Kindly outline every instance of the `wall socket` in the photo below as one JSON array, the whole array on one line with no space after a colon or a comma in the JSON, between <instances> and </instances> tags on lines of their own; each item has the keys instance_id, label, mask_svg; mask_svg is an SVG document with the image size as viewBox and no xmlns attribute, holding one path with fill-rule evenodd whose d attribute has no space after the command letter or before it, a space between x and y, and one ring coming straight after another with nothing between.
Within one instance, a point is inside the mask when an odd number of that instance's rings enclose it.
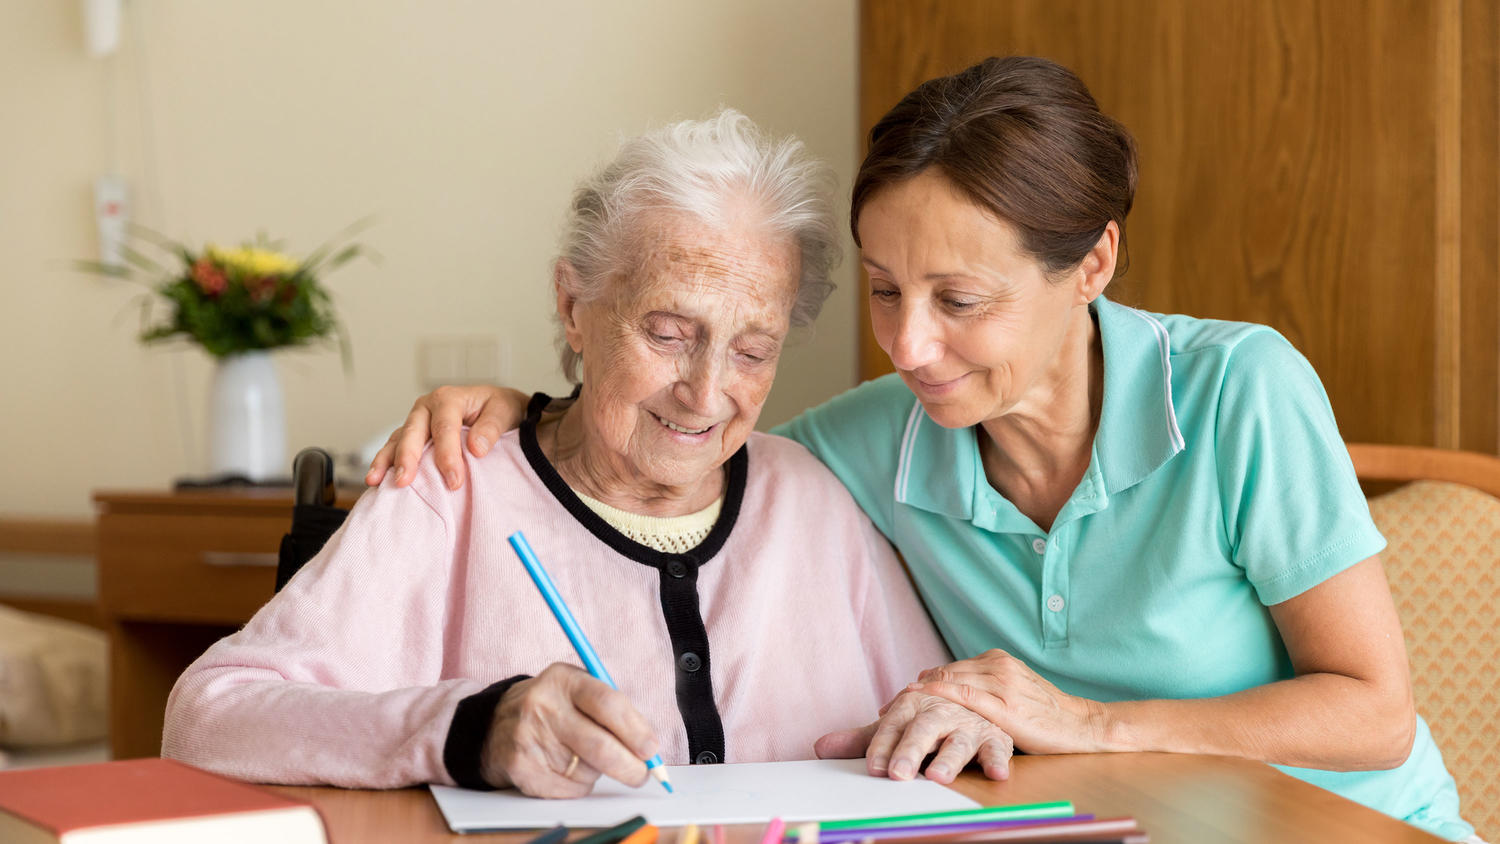
<instances>
[{"instance_id":1,"label":"wall socket","mask_svg":"<svg viewBox=\"0 0 1500 844\"><path fill-rule=\"evenodd\" d=\"M509 379L510 350L507 342L494 335L455 335L451 336L433 336L420 339L417 345L417 371L420 389L430 390L443 385L480 384L505 384Z\"/></svg>"}]
</instances>

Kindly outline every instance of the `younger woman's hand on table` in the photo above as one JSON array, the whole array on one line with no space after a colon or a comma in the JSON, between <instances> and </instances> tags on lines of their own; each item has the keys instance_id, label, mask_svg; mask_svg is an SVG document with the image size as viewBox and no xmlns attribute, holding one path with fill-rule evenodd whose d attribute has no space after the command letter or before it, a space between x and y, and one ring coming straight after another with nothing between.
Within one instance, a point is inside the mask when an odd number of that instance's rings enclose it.
<instances>
[{"instance_id":1,"label":"younger woman's hand on table","mask_svg":"<svg viewBox=\"0 0 1500 844\"><path fill-rule=\"evenodd\" d=\"M1098 702L1066 694L1015 657L1002 650L993 649L978 656L922 672L917 682L908 686L908 691L939 697L972 711L1008 734L1022 751L1038 754L1103 752L1107 750L1104 706Z\"/></svg>"},{"instance_id":2,"label":"younger woman's hand on table","mask_svg":"<svg viewBox=\"0 0 1500 844\"><path fill-rule=\"evenodd\" d=\"M625 695L575 666L555 662L534 678L518 682L506 691L496 708L480 767L485 780L498 788L515 787L528 796L548 798L575 798L588 794L601 773L630 786L641 786L649 776L644 760L660 752L651 727Z\"/></svg>"},{"instance_id":3,"label":"younger woman's hand on table","mask_svg":"<svg viewBox=\"0 0 1500 844\"><path fill-rule=\"evenodd\" d=\"M435 462L448 487L457 490L466 480L466 467L461 453L460 432L464 425L470 426L468 449L475 457L483 457L502 434L518 427L523 418L529 396L516 390L488 385L442 386L416 400L404 424L393 432L388 441L375 456L365 478L367 486L379 486L390 468L395 467L394 483L400 488L412 483L418 462L428 441L433 441Z\"/></svg>"},{"instance_id":4,"label":"younger woman's hand on table","mask_svg":"<svg viewBox=\"0 0 1500 844\"><path fill-rule=\"evenodd\" d=\"M1003 780L1008 778L1013 741L1002 729L971 710L937 696L909 690L901 693L883 708L877 721L864 727L827 734L815 743L815 752L819 758L854 758L866 756L868 773L897 780L911 780L918 772L923 759L935 751L936 755L923 772L929 780L948 785L971 761L977 761L989 779Z\"/></svg>"}]
</instances>

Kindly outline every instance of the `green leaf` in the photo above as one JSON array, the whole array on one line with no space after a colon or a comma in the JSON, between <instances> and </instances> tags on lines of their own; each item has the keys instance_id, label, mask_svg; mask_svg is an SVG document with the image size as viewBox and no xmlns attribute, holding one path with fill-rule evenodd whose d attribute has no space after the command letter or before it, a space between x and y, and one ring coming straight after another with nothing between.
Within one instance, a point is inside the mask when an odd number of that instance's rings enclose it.
<instances>
[{"instance_id":1,"label":"green leaf","mask_svg":"<svg viewBox=\"0 0 1500 844\"><path fill-rule=\"evenodd\" d=\"M122 244L121 249L122 256L133 265L140 269L158 274L168 274L167 270L158 263L127 244Z\"/></svg>"},{"instance_id":2,"label":"green leaf","mask_svg":"<svg viewBox=\"0 0 1500 844\"><path fill-rule=\"evenodd\" d=\"M131 275L129 268L123 265L115 264L110 264L89 260L76 260L73 265L76 270L89 273L119 278L130 279Z\"/></svg>"},{"instance_id":3,"label":"green leaf","mask_svg":"<svg viewBox=\"0 0 1500 844\"><path fill-rule=\"evenodd\" d=\"M331 236L322 244L311 252L302 262L302 266L310 271L316 271L321 265L326 256L336 246L373 226L377 219L376 215L369 215L358 220Z\"/></svg>"},{"instance_id":4,"label":"green leaf","mask_svg":"<svg viewBox=\"0 0 1500 844\"><path fill-rule=\"evenodd\" d=\"M350 244L342 249L327 260L325 267L325 271L331 271L336 269L353 258L358 256L367 252L360 244Z\"/></svg>"},{"instance_id":5,"label":"green leaf","mask_svg":"<svg viewBox=\"0 0 1500 844\"><path fill-rule=\"evenodd\" d=\"M342 323L336 321L333 326L336 333L343 371L346 377L353 376L352 344L346 329Z\"/></svg>"}]
</instances>

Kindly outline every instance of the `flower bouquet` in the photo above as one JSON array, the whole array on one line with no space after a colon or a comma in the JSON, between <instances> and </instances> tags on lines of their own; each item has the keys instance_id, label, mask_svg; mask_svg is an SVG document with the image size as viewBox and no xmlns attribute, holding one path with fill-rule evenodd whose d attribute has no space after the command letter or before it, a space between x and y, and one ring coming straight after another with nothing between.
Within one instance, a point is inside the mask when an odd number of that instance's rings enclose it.
<instances>
[{"instance_id":1,"label":"flower bouquet","mask_svg":"<svg viewBox=\"0 0 1500 844\"><path fill-rule=\"evenodd\" d=\"M367 251L360 244L343 242L353 233L350 229L299 261L261 235L254 242L230 249L209 245L198 251L137 227L138 239L156 248L167 264L128 244L121 250L125 265L79 262L81 270L139 281L140 274L153 277L147 283L156 295L143 300L141 340L150 343L177 338L191 339L218 360L246 352L306 344L333 336L338 341L346 369L350 362L347 337L334 312L332 300L318 278ZM163 300L171 307L166 319L157 319L153 305Z\"/></svg>"}]
</instances>

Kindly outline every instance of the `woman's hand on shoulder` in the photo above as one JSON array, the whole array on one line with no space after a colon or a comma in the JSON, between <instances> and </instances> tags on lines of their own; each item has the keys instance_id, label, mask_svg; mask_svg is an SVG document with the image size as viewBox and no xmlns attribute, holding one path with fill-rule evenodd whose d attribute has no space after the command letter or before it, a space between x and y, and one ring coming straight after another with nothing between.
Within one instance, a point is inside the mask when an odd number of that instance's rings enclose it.
<instances>
[{"instance_id":1,"label":"woman's hand on shoulder","mask_svg":"<svg viewBox=\"0 0 1500 844\"><path fill-rule=\"evenodd\" d=\"M917 774L923 759L937 752L924 771L927 779L948 785L971 761L976 761L991 780L1008 779L1013 746L1011 738L1003 730L973 711L938 696L906 690L883 707L879 720L864 727L831 733L820 738L814 746L818 758L854 758L864 754L869 774L899 780L910 780Z\"/></svg>"},{"instance_id":2,"label":"woman's hand on shoulder","mask_svg":"<svg viewBox=\"0 0 1500 844\"><path fill-rule=\"evenodd\" d=\"M939 697L972 711L1008 733L1023 751L1036 754L1104 752L1108 750L1105 707L1098 702L1064 693L1017 658L1002 650L993 649L978 656L924 671L908 690Z\"/></svg>"},{"instance_id":3,"label":"woman's hand on shoulder","mask_svg":"<svg viewBox=\"0 0 1500 844\"><path fill-rule=\"evenodd\" d=\"M480 767L485 780L498 788L513 787L530 796L548 798L575 798L588 794L601 774L635 787L644 783L649 773L643 761L659 752L650 725L623 694L571 664L555 663L533 678L518 682L505 691L495 712Z\"/></svg>"},{"instance_id":4,"label":"woman's hand on shoulder","mask_svg":"<svg viewBox=\"0 0 1500 844\"><path fill-rule=\"evenodd\" d=\"M417 465L428 440L433 442L435 462L449 488L456 490L466 481L466 467L461 453L460 434L463 425L471 426L467 449L477 457L482 457L502 434L517 427L523 419L528 396L514 389L488 385L442 386L416 400L403 425L394 431L373 460L365 478L367 486L378 486L390 468L395 467L395 486L408 486L415 477Z\"/></svg>"}]
</instances>

